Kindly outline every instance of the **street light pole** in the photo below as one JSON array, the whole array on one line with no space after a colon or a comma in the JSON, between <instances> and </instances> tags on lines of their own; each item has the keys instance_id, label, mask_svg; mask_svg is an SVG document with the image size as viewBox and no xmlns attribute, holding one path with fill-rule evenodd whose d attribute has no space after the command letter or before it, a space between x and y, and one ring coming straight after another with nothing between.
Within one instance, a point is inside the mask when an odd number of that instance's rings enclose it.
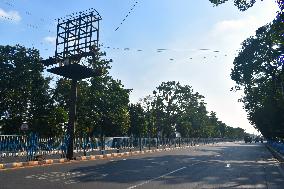
<instances>
[{"instance_id":1,"label":"street light pole","mask_svg":"<svg viewBox=\"0 0 284 189\"><path fill-rule=\"evenodd\" d=\"M149 102L145 103L147 104L147 108L148 118L148 149L150 150L151 149L150 138L150 134L151 130L150 125L151 125L150 120L150 103Z\"/></svg>"}]
</instances>

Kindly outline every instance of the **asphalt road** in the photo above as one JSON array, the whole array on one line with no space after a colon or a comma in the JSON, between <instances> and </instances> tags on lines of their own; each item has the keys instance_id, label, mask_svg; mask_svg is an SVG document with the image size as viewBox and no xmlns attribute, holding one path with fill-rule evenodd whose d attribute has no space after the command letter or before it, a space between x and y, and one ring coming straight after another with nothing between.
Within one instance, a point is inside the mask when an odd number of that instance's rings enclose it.
<instances>
[{"instance_id":1,"label":"asphalt road","mask_svg":"<svg viewBox=\"0 0 284 189\"><path fill-rule=\"evenodd\" d=\"M108 160L98 160L75 163L55 165L0 171L0 189L59 189L63 188L80 189L148 189L156 188L171 189L207 188L284 188L284 175L281 166L272 156L263 144L225 143L212 146L202 146L185 149L128 157L128 158L119 158Z\"/></svg>"}]
</instances>

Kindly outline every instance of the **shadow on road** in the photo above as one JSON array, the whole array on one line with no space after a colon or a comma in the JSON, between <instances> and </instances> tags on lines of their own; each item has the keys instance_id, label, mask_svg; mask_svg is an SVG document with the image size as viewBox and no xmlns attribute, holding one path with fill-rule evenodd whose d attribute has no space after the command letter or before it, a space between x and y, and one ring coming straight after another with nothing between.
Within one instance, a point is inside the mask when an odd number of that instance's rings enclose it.
<instances>
[{"instance_id":1,"label":"shadow on road","mask_svg":"<svg viewBox=\"0 0 284 189\"><path fill-rule=\"evenodd\" d=\"M188 184L196 187L203 186L201 187L212 186L226 188L237 188L241 187L254 188L267 188L268 186L284 186L284 180L278 169L275 165L276 162L271 158L271 156L264 146L260 144L240 144L236 145L229 145L220 147L208 148L202 148L189 151L181 155L152 156L139 159L115 160L92 166L83 166L70 170L70 172L80 172L82 176L73 178L76 182L85 183L91 182L124 183L138 183L153 179L156 181L160 181L164 184ZM159 177L182 167L187 167L178 172L161 177Z\"/></svg>"}]
</instances>

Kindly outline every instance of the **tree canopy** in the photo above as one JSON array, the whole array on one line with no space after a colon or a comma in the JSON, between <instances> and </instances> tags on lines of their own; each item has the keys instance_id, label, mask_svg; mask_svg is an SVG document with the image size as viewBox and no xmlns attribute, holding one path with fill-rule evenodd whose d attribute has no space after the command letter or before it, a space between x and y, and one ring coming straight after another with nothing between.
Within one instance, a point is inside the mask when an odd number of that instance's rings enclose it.
<instances>
[{"instance_id":1,"label":"tree canopy","mask_svg":"<svg viewBox=\"0 0 284 189\"><path fill-rule=\"evenodd\" d=\"M245 11L253 6L256 2L263 1L263 0L234 0L233 3L234 1L234 6L235 6L241 11ZM218 6L229 1L230 0L209 0L214 6ZM284 4L283 0L276 0L274 1L278 3L280 9L283 10Z\"/></svg>"},{"instance_id":2,"label":"tree canopy","mask_svg":"<svg viewBox=\"0 0 284 189\"><path fill-rule=\"evenodd\" d=\"M50 79L43 77L43 67L40 62L40 58L38 50L34 49L25 48L19 45L13 46L0 46L0 73L1 71L0 80L0 112L2 129L4 133L11 134L18 133L20 127L23 122L29 122L30 128L32 130L38 130L39 132L52 133L52 128L48 126L48 121L47 117L52 110L52 103L50 99L49 83ZM41 129L37 128L41 124Z\"/></svg>"},{"instance_id":3,"label":"tree canopy","mask_svg":"<svg viewBox=\"0 0 284 189\"><path fill-rule=\"evenodd\" d=\"M283 37L281 37L282 33L280 25L283 29L282 14L273 21L273 22L261 27L256 31L256 35L245 40L242 44L242 48L234 61L234 67L232 70L231 77L236 83L236 84L244 89L244 96L242 99L244 106L248 113L248 117L252 124L263 133L262 134L268 137L284 137L284 132L283 127L284 119L283 115L284 111L283 106L284 90L283 81L284 77L283 56Z\"/></svg>"},{"instance_id":4,"label":"tree canopy","mask_svg":"<svg viewBox=\"0 0 284 189\"><path fill-rule=\"evenodd\" d=\"M244 11L248 9L253 6L256 2L256 0L234 0L234 4L240 11ZM229 0L209 0L210 2L216 6L220 5L228 1Z\"/></svg>"},{"instance_id":5,"label":"tree canopy","mask_svg":"<svg viewBox=\"0 0 284 189\"><path fill-rule=\"evenodd\" d=\"M242 138L245 133L243 129L239 128L233 128L227 125L218 119L215 112L208 112L206 108L206 104L202 95L194 91L190 85L182 85L178 82L172 81L167 82L162 82L153 92L153 94L141 99L140 103L138 106L143 108L144 114L143 124L149 125L148 126L147 134L153 137L160 137L165 138L175 137L178 132L183 137L193 137L216 138L222 138L226 137L231 138Z\"/></svg>"},{"instance_id":6,"label":"tree canopy","mask_svg":"<svg viewBox=\"0 0 284 189\"><path fill-rule=\"evenodd\" d=\"M130 89L125 89L121 81L113 79L109 74L110 64L111 61L104 59L105 53L100 53L98 60L94 61L91 59L87 60L90 67L103 70L103 75L78 82L78 88L76 134L77 137L90 136L123 136L146 137L175 137L178 132L183 137L224 137L237 138L244 134L244 130L231 128L217 118L216 113L207 111L203 96L197 92L194 92L191 86L187 85L182 85L178 82L173 81L163 82L154 90L153 94L144 97L140 102L133 104L129 102ZM66 130L71 81L63 78L56 80L55 84L51 84L51 78L47 77L41 64L41 59L37 50L28 48L19 45L15 46L0 46L0 69L1 73L0 80L1 93L0 100L0 111L1 115L0 124L2 127L1 131L5 134L22 134L19 129L22 123L26 122L30 127L30 131L38 133L41 136L62 136Z\"/></svg>"},{"instance_id":7,"label":"tree canopy","mask_svg":"<svg viewBox=\"0 0 284 189\"><path fill-rule=\"evenodd\" d=\"M283 10L284 4L283 0L277 0L279 10L276 18L270 23L259 28L256 32L255 36L250 37L244 41L238 55L234 61L234 67L231 73L231 77L236 83L235 89L244 89L244 95L241 100L244 103L244 107L248 114L248 118L253 125L265 136L269 138L278 137L283 138L284 134L283 99L284 95L283 76L284 69L283 60L283 37L284 19ZM244 11L253 6L256 2L256 0L244 1L235 0L233 5L237 6L240 11ZM228 1L226 0L210 0L210 2L217 6Z\"/></svg>"}]
</instances>

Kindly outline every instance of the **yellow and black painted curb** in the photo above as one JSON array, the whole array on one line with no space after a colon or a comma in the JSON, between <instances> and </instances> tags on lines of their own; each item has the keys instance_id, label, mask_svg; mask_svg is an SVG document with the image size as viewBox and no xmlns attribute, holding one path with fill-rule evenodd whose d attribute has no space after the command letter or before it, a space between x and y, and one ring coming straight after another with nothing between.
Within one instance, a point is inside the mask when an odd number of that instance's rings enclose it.
<instances>
[{"instance_id":1,"label":"yellow and black painted curb","mask_svg":"<svg viewBox=\"0 0 284 189\"><path fill-rule=\"evenodd\" d=\"M66 158L56 159L48 159L40 161L39 161L17 162L0 164L0 171L3 170L15 169L20 168L24 168L40 166L57 164L70 163L83 161L98 160L108 159L124 157L139 155L147 154L157 152L169 151L173 150L184 149L192 147L196 147L200 146L198 145L195 146L176 147L148 150L140 151L136 151L117 153L113 153L100 155L80 156L75 158L75 160L67 160Z\"/></svg>"}]
</instances>

